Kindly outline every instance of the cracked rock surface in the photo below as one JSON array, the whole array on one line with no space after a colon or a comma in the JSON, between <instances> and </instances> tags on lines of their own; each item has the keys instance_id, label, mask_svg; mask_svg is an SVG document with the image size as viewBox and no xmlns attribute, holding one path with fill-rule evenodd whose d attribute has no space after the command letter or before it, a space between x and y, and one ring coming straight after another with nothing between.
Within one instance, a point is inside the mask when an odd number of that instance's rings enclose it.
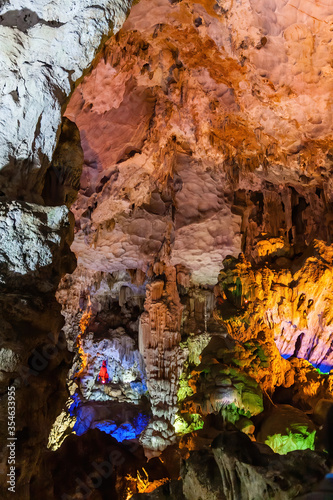
<instances>
[{"instance_id":1,"label":"cracked rock surface","mask_svg":"<svg viewBox=\"0 0 333 500\"><path fill-rule=\"evenodd\" d=\"M333 6L328 2L275 0L209 1L139 0L124 23L130 1L6 0L0 6L0 106L0 225L1 385L16 384L18 412L18 484L20 498L61 498L64 493L78 499L88 487L93 500L112 497L121 500L144 491L153 498L227 499L292 498L310 489L327 469L321 450L320 429L333 396L332 309L333 226L332 137L332 46ZM114 469L98 488L92 486L93 461L113 463L111 449L119 453ZM105 361L110 383L101 384L98 375Z\"/></svg>"},{"instance_id":2,"label":"cracked rock surface","mask_svg":"<svg viewBox=\"0 0 333 500\"><path fill-rule=\"evenodd\" d=\"M0 44L1 48L0 63L1 72L0 97L1 114L0 125L0 187L11 198L21 196L32 201L40 201L36 187L40 181L41 172L45 172L51 159L57 141L62 112L68 96L71 92L75 83L92 61L104 35L112 31L117 32L124 21L130 2L125 0L103 0L97 3L93 0L69 1L30 1L10 0L0 4Z\"/></svg>"}]
</instances>

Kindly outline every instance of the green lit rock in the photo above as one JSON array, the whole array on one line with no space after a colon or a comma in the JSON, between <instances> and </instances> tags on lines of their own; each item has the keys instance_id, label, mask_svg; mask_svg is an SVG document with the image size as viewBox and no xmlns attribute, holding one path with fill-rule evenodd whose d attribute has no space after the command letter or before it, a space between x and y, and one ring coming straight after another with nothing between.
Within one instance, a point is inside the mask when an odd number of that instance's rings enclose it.
<instances>
[{"instance_id":1,"label":"green lit rock","mask_svg":"<svg viewBox=\"0 0 333 500\"><path fill-rule=\"evenodd\" d=\"M303 427L295 428L286 435L276 434L269 436L264 443L271 447L273 451L282 455L286 454L292 451L309 449L314 450L314 443L315 439L316 431L309 432L307 427L305 426Z\"/></svg>"},{"instance_id":2,"label":"green lit rock","mask_svg":"<svg viewBox=\"0 0 333 500\"><path fill-rule=\"evenodd\" d=\"M241 408L237 406L233 403L230 404L222 408L220 412L225 421L229 422L235 425L237 423L244 417L247 417L245 418L252 416L247 412L246 412Z\"/></svg>"},{"instance_id":3,"label":"green lit rock","mask_svg":"<svg viewBox=\"0 0 333 500\"><path fill-rule=\"evenodd\" d=\"M239 421L242 416L248 418L263 412L263 397L261 389L257 382L233 363L228 364L218 361L219 355L217 347L210 344L206 347L202 346L201 363L197 366L188 359L179 381L178 402L181 411L197 413L204 415L212 413L220 413L225 420L234 424ZM189 352L193 351L194 342L190 341L189 346ZM198 347L197 352L198 358L200 349Z\"/></svg>"},{"instance_id":4,"label":"green lit rock","mask_svg":"<svg viewBox=\"0 0 333 500\"><path fill-rule=\"evenodd\" d=\"M271 412L269 416L265 419L257 436L257 440L270 446L276 452L280 454L285 454L291 451L310 449L314 450L314 442L316 433L316 429L312 421L300 410L287 405L276 405Z\"/></svg>"},{"instance_id":5,"label":"green lit rock","mask_svg":"<svg viewBox=\"0 0 333 500\"><path fill-rule=\"evenodd\" d=\"M188 384L189 380L189 378L184 371L179 381L179 387L177 395L178 402L181 402L188 397L193 396L194 392L190 387Z\"/></svg>"},{"instance_id":6,"label":"green lit rock","mask_svg":"<svg viewBox=\"0 0 333 500\"><path fill-rule=\"evenodd\" d=\"M209 343L211 339L211 335L207 333L202 333L201 335L191 336L187 339L186 343L188 350L189 354L188 358L188 362L197 366L199 365L201 361L200 356L203 351Z\"/></svg>"},{"instance_id":7,"label":"green lit rock","mask_svg":"<svg viewBox=\"0 0 333 500\"><path fill-rule=\"evenodd\" d=\"M236 428L238 429L249 436L253 436L255 429L255 427L252 421L248 418L244 416L241 416L237 422L235 424Z\"/></svg>"},{"instance_id":8,"label":"green lit rock","mask_svg":"<svg viewBox=\"0 0 333 500\"><path fill-rule=\"evenodd\" d=\"M210 402L214 411L219 411L223 410L223 414L228 421L235 421L233 416L235 412L235 407L238 415L251 416L259 414L263 411L263 399L261 390L258 384L248 376L235 368L227 367L219 365L218 375L213 379L214 385L210 391ZM214 371L216 371L218 365L214 365ZM228 416L230 413L230 420Z\"/></svg>"},{"instance_id":9,"label":"green lit rock","mask_svg":"<svg viewBox=\"0 0 333 500\"><path fill-rule=\"evenodd\" d=\"M192 376L192 370L199 365L200 365L201 361L200 356L203 351L209 343L211 339L211 335L204 333L200 335L192 335L184 342L180 344L181 348L186 348L188 351L188 357L184 364L182 373L179 380L179 387L177 396L178 402L182 401L186 398L192 396L194 393L193 389L189 386L189 381Z\"/></svg>"},{"instance_id":10,"label":"green lit rock","mask_svg":"<svg viewBox=\"0 0 333 500\"><path fill-rule=\"evenodd\" d=\"M186 414L177 414L175 420L174 426L176 434L185 434L193 432L203 428L204 422L200 414L192 414L188 413Z\"/></svg>"}]
</instances>

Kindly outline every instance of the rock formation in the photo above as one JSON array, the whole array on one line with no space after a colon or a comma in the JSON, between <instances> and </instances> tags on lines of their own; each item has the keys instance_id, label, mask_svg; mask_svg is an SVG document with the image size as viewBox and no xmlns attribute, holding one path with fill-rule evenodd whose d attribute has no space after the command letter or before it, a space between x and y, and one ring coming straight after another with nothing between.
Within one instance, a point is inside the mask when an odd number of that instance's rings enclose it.
<instances>
[{"instance_id":1,"label":"rock formation","mask_svg":"<svg viewBox=\"0 0 333 500\"><path fill-rule=\"evenodd\" d=\"M303 452L295 451L285 456L272 453L269 448L258 446L242 433L232 432L223 432L213 441L211 449L205 449L193 452L184 463L181 473L181 480L169 483L168 488L162 486L149 494L135 495L131 498L138 500L144 499L161 500L168 498L187 500L198 500L202 498L214 500L223 498L229 500L237 498L246 500L265 499L290 499L307 491L320 477L322 468L325 467L325 457L314 453L309 450ZM302 474L294 476L295 462L297 462L297 470ZM251 482L249 487L249 477Z\"/></svg>"},{"instance_id":2,"label":"rock formation","mask_svg":"<svg viewBox=\"0 0 333 500\"><path fill-rule=\"evenodd\" d=\"M221 315L225 320L229 333L238 339L246 341L257 336L270 335L274 340L281 354L288 358L294 356L309 360L316 367L325 372L331 371L332 363L331 340L333 331L330 307L332 294L331 289L331 246L326 246L322 241L314 240L306 252L289 263L280 257L270 266L266 261L260 269L253 268L250 263L244 260L240 262L232 261L225 262L225 268L220 274L220 282L221 292L226 299L220 306Z\"/></svg>"},{"instance_id":3,"label":"rock formation","mask_svg":"<svg viewBox=\"0 0 333 500\"><path fill-rule=\"evenodd\" d=\"M166 266L160 270L165 274L166 282L159 280L153 281L147 288L145 306L146 312L141 315L139 329L139 348L144 358L147 374L147 386L151 403L153 419L145 431L141 439L145 447L154 451L162 451L167 444L171 444L175 433L174 429L175 417L178 410L177 403L177 394L179 379L187 353L179 345L181 338L180 331L183 308L178 295L175 269Z\"/></svg>"},{"instance_id":4,"label":"rock formation","mask_svg":"<svg viewBox=\"0 0 333 500\"><path fill-rule=\"evenodd\" d=\"M41 461L51 426L66 400L66 378L71 360L66 340L61 331L64 322L54 295L61 277L75 269L75 258L69 248L73 238L74 218L63 203L71 204L75 197L82 166L82 152L77 128L67 120L63 124L61 137L52 167L57 194L49 189L45 178L60 133L61 117L68 97L76 83L93 59L104 36L110 33L112 23L116 33L124 19L129 5L125 2L100 2L98 6L92 2L17 2L5 0L0 7L0 26L2 83L0 93L1 118L0 123L0 229L1 347L1 393L6 395L8 386L15 388L15 439L15 494L22 499L36 497L32 492L45 490L49 487L47 475L41 474ZM7 396L1 402L1 496L5 498L14 493L8 489L8 444ZM75 154L75 161L61 161L67 145ZM77 168L69 171L74 162Z\"/></svg>"},{"instance_id":5,"label":"rock formation","mask_svg":"<svg viewBox=\"0 0 333 500\"><path fill-rule=\"evenodd\" d=\"M210 1L139 0L130 10L130 1L4 1L0 7L1 64L2 68L0 138L0 295L3 330L0 355L2 393L15 386L17 407L16 488L21 500L32 498L144 498L225 499L292 498L310 489L327 469L320 429L333 398L332 307L333 229L332 150L332 37L333 7L323 2L274 0ZM7 449L2 447L1 472L6 472ZM98 378L102 364L109 374L104 385ZM7 441L7 427L1 430L1 445ZM1 408L7 413L6 397Z\"/></svg>"},{"instance_id":6,"label":"rock formation","mask_svg":"<svg viewBox=\"0 0 333 500\"><path fill-rule=\"evenodd\" d=\"M29 201L42 202L41 191L43 184L43 177L50 163L58 137L62 114L68 97L76 83L93 59L104 36L117 31L123 22L130 3L125 1L102 1L97 4L91 0L74 2L25 1L7 0L0 5L0 26L2 82L1 93L1 107L3 115L0 126L0 148L1 190L11 198L19 197Z\"/></svg>"},{"instance_id":7,"label":"rock formation","mask_svg":"<svg viewBox=\"0 0 333 500\"><path fill-rule=\"evenodd\" d=\"M71 218L66 207L45 207L20 201L13 201L1 204L0 227L1 239L0 264L1 342L1 393L7 395L8 387L15 387L15 405L14 426L15 446L14 455L16 466L16 485L15 494L21 498L30 498L31 483L35 482L38 476L43 450L48 438L50 424L60 412L66 396L66 375L70 366L71 358L68 354L66 340L61 331L63 319L60 313L60 306L55 298L55 292L62 275L75 269L75 259L69 248L72 239ZM8 467L8 444L14 441L8 441L9 423L8 400L6 396L1 399L2 424L1 429L1 468L2 476L1 485L4 490L3 498L9 498L7 479Z\"/></svg>"}]
</instances>

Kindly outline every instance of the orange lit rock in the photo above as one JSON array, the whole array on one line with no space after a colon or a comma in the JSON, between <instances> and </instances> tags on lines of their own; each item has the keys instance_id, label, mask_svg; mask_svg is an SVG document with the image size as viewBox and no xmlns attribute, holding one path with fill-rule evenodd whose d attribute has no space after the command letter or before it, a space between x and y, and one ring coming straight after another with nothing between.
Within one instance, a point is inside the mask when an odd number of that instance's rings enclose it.
<instances>
[{"instance_id":1,"label":"orange lit rock","mask_svg":"<svg viewBox=\"0 0 333 500\"><path fill-rule=\"evenodd\" d=\"M79 195L72 207L76 222L74 249L79 263L78 270L59 293L67 320L65 328L69 338L77 329L77 307L82 292L92 288L96 331L102 332L97 323L108 307L107 294L117 297L124 318L131 293L128 280L141 291L140 329L131 329L146 364L148 394L154 419L140 438L148 453L155 454L173 441L178 385L187 355L179 342L206 335L235 342L195 355L201 368L189 361L188 390L191 395L181 404L184 412L218 413L230 401L249 410L235 374L247 381L257 397L273 398L277 386L288 393L292 404L312 409L321 398L331 398L331 380L297 359L284 360L280 354L304 358L321 367L333 363L330 347L332 332L330 310L332 256L330 246L333 235L332 215L333 187L330 179L332 127L330 112L331 66L329 57L331 6L299 2L296 7L281 1L207 2L141 1L134 6L122 30L108 41L94 61L91 71L76 88L65 113L79 128L84 159ZM251 422L243 421L245 427L253 434ZM251 408L254 415L262 409L259 404ZM209 367L204 384L199 377Z\"/></svg>"},{"instance_id":2,"label":"orange lit rock","mask_svg":"<svg viewBox=\"0 0 333 500\"><path fill-rule=\"evenodd\" d=\"M290 362L295 374L295 383L292 401L297 407L301 407L305 409L315 408L322 398L330 399L333 404L333 375L324 375L320 373L308 362L302 359L292 358Z\"/></svg>"},{"instance_id":3,"label":"orange lit rock","mask_svg":"<svg viewBox=\"0 0 333 500\"><path fill-rule=\"evenodd\" d=\"M100 395L100 413L86 409L92 421L102 417L105 399L115 398L119 404L146 404L152 420L140 439L150 457L177 440L173 426L177 411L203 414L207 422L233 404L244 413L259 414L264 402L284 401L310 412L317 407L318 419L324 418L319 401L332 399L333 375L321 375L304 358L327 372L333 365L332 343L333 195L332 166L332 33L333 7L330 2L272 0L210 1L141 0L133 7L122 29L104 44L82 79L78 79L94 54L94 48L113 15L113 2L108 2L108 14L98 1L89 11L89 31L71 30L71 34L86 50L77 62L64 34L69 29L72 10L64 7L63 20L51 20L53 11L43 6L37 13L11 12L10 1L2 2L0 28L7 41L26 40L24 54L33 49L34 33L55 33L58 63L42 50L37 61L29 58L12 79L16 61L9 42L4 53L8 55L1 123L5 141L1 196L8 197L4 204L32 200L49 204L70 204L76 221L73 248L79 264L74 274L64 278L57 293L62 305L68 349L78 352L69 380L78 366L83 399L91 395L94 381L107 351L111 358L120 353L114 371L128 358L142 371L142 379L133 369L133 389L127 390L129 377L120 377ZM2 301L6 317L14 318L13 328L4 321L6 350L2 355L7 382L19 358L30 362L36 345L42 349L50 327L55 341L61 327L60 317L50 326L44 300L33 296L27 307L23 291L34 283L29 270L25 280L14 280L16 297L8 297L12 278L4 268ZM278 495L284 487L294 497L303 490L291 475L288 486L271 484L272 470L263 481L254 464L228 453L228 437L203 463L204 452L185 465L184 490L188 498L208 498L210 471L218 481L211 488L218 498L228 494L220 476L230 473L234 497L246 498L250 476L258 498L266 487ZM51 237L43 247L48 263L38 262L38 290L51 290L64 270L72 270L66 242L56 251L56 237L43 222L47 211L53 219L56 210L48 210L31 221L32 234L37 226ZM53 409L42 386L63 376L65 347L48 365L48 373L34 380L31 391L43 395L48 410ZM18 258L9 236L4 263L10 253L19 269L35 255L23 230L24 258ZM61 135L49 170L60 121L60 105L72 90ZM30 494L37 498L47 495L37 490L46 477L34 468ZM90 293L92 302L88 333L79 323ZM25 488L32 473L26 460L19 479ZM5 226L4 235L17 235L16 217ZM238 426L253 436L252 421L238 419ZM11 341L24 332L26 339L16 353ZM178 386L189 377L183 401L177 400ZM117 19L127 6L120 0L114 4ZM258 458L254 448L241 437L239 441ZM288 456L283 474L296 464ZM31 93L34 106L21 107ZM29 420L27 430L28 437L36 430ZM18 76L28 71L29 75L16 85ZM188 448L199 445L191 435ZM277 457L272 471L280 471ZM146 369L147 387L141 382ZM94 358L88 358L88 347L94 352ZM200 446L210 444L206 435ZM68 383L72 395L75 382ZM57 312L51 296L50 305Z\"/></svg>"},{"instance_id":4,"label":"orange lit rock","mask_svg":"<svg viewBox=\"0 0 333 500\"><path fill-rule=\"evenodd\" d=\"M135 478L129 475L126 477L127 483L129 483L128 489L128 493L126 499L128 500L132 497L134 493L150 493L160 486L168 482L169 480L168 478L164 478L150 481L147 471L143 468L141 473L137 470L137 477Z\"/></svg>"},{"instance_id":5,"label":"orange lit rock","mask_svg":"<svg viewBox=\"0 0 333 500\"><path fill-rule=\"evenodd\" d=\"M122 30L109 40L95 61L91 72L76 89L66 111L66 116L75 122L80 130L85 161L78 200L73 208L80 223L73 248L84 266L108 270L124 266L145 268L157 252L170 218L170 200L176 209L171 263L188 265L196 281L214 283L220 261L228 253L237 254L240 250L239 230L243 231L243 245L256 258L274 254L281 257L289 252L289 231L294 244L304 246L318 232L326 238L327 230L320 212L325 210L323 197L315 194L316 187L324 191L326 200L332 199L329 173L332 127L329 104L332 79L329 55L331 7L321 5L291 6L281 1L269 5L259 1L220 5L162 1L153 3L143 0L134 6ZM238 196L244 196L244 204L237 205ZM114 221L112 231L108 225L110 218ZM141 205L148 214L138 210ZM105 250L112 247L112 255ZM237 207L230 211L233 202Z\"/></svg>"},{"instance_id":6,"label":"orange lit rock","mask_svg":"<svg viewBox=\"0 0 333 500\"><path fill-rule=\"evenodd\" d=\"M304 358L324 370L333 365L333 357L330 347L333 330L330 304L332 300L332 248L319 241L314 241L311 251L294 262L290 269L282 269L277 266L267 264L258 269L245 260L225 262L225 268L220 274L220 286L228 300L219 306L220 316L232 336L242 341L257 338L260 342L263 335L270 343L274 340L279 350L283 355Z\"/></svg>"}]
</instances>

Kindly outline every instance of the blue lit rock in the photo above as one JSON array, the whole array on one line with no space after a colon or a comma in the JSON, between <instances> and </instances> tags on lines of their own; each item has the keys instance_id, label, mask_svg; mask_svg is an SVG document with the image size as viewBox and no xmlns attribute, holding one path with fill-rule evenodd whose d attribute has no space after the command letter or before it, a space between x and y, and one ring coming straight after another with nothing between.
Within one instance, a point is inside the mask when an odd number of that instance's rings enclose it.
<instances>
[{"instance_id":1,"label":"blue lit rock","mask_svg":"<svg viewBox=\"0 0 333 500\"><path fill-rule=\"evenodd\" d=\"M103 432L112 436L119 442L135 439L139 436L146 427L149 421L149 416L141 412L137 407L129 405L119 406L120 405L103 406L89 402L85 402L76 392L67 402L66 407L57 418L52 427L48 441L48 448L54 451L60 447L65 439L72 433L81 436L89 430L96 428Z\"/></svg>"},{"instance_id":2,"label":"blue lit rock","mask_svg":"<svg viewBox=\"0 0 333 500\"><path fill-rule=\"evenodd\" d=\"M122 442L126 440L131 440L135 439L140 436L142 432L146 427L149 421L149 417L140 413L138 416L133 418L131 422L123 423L119 425L112 421L107 421L95 423L93 427L98 429L110 435L115 438L118 442Z\"/></svg>"}]
</instances>

